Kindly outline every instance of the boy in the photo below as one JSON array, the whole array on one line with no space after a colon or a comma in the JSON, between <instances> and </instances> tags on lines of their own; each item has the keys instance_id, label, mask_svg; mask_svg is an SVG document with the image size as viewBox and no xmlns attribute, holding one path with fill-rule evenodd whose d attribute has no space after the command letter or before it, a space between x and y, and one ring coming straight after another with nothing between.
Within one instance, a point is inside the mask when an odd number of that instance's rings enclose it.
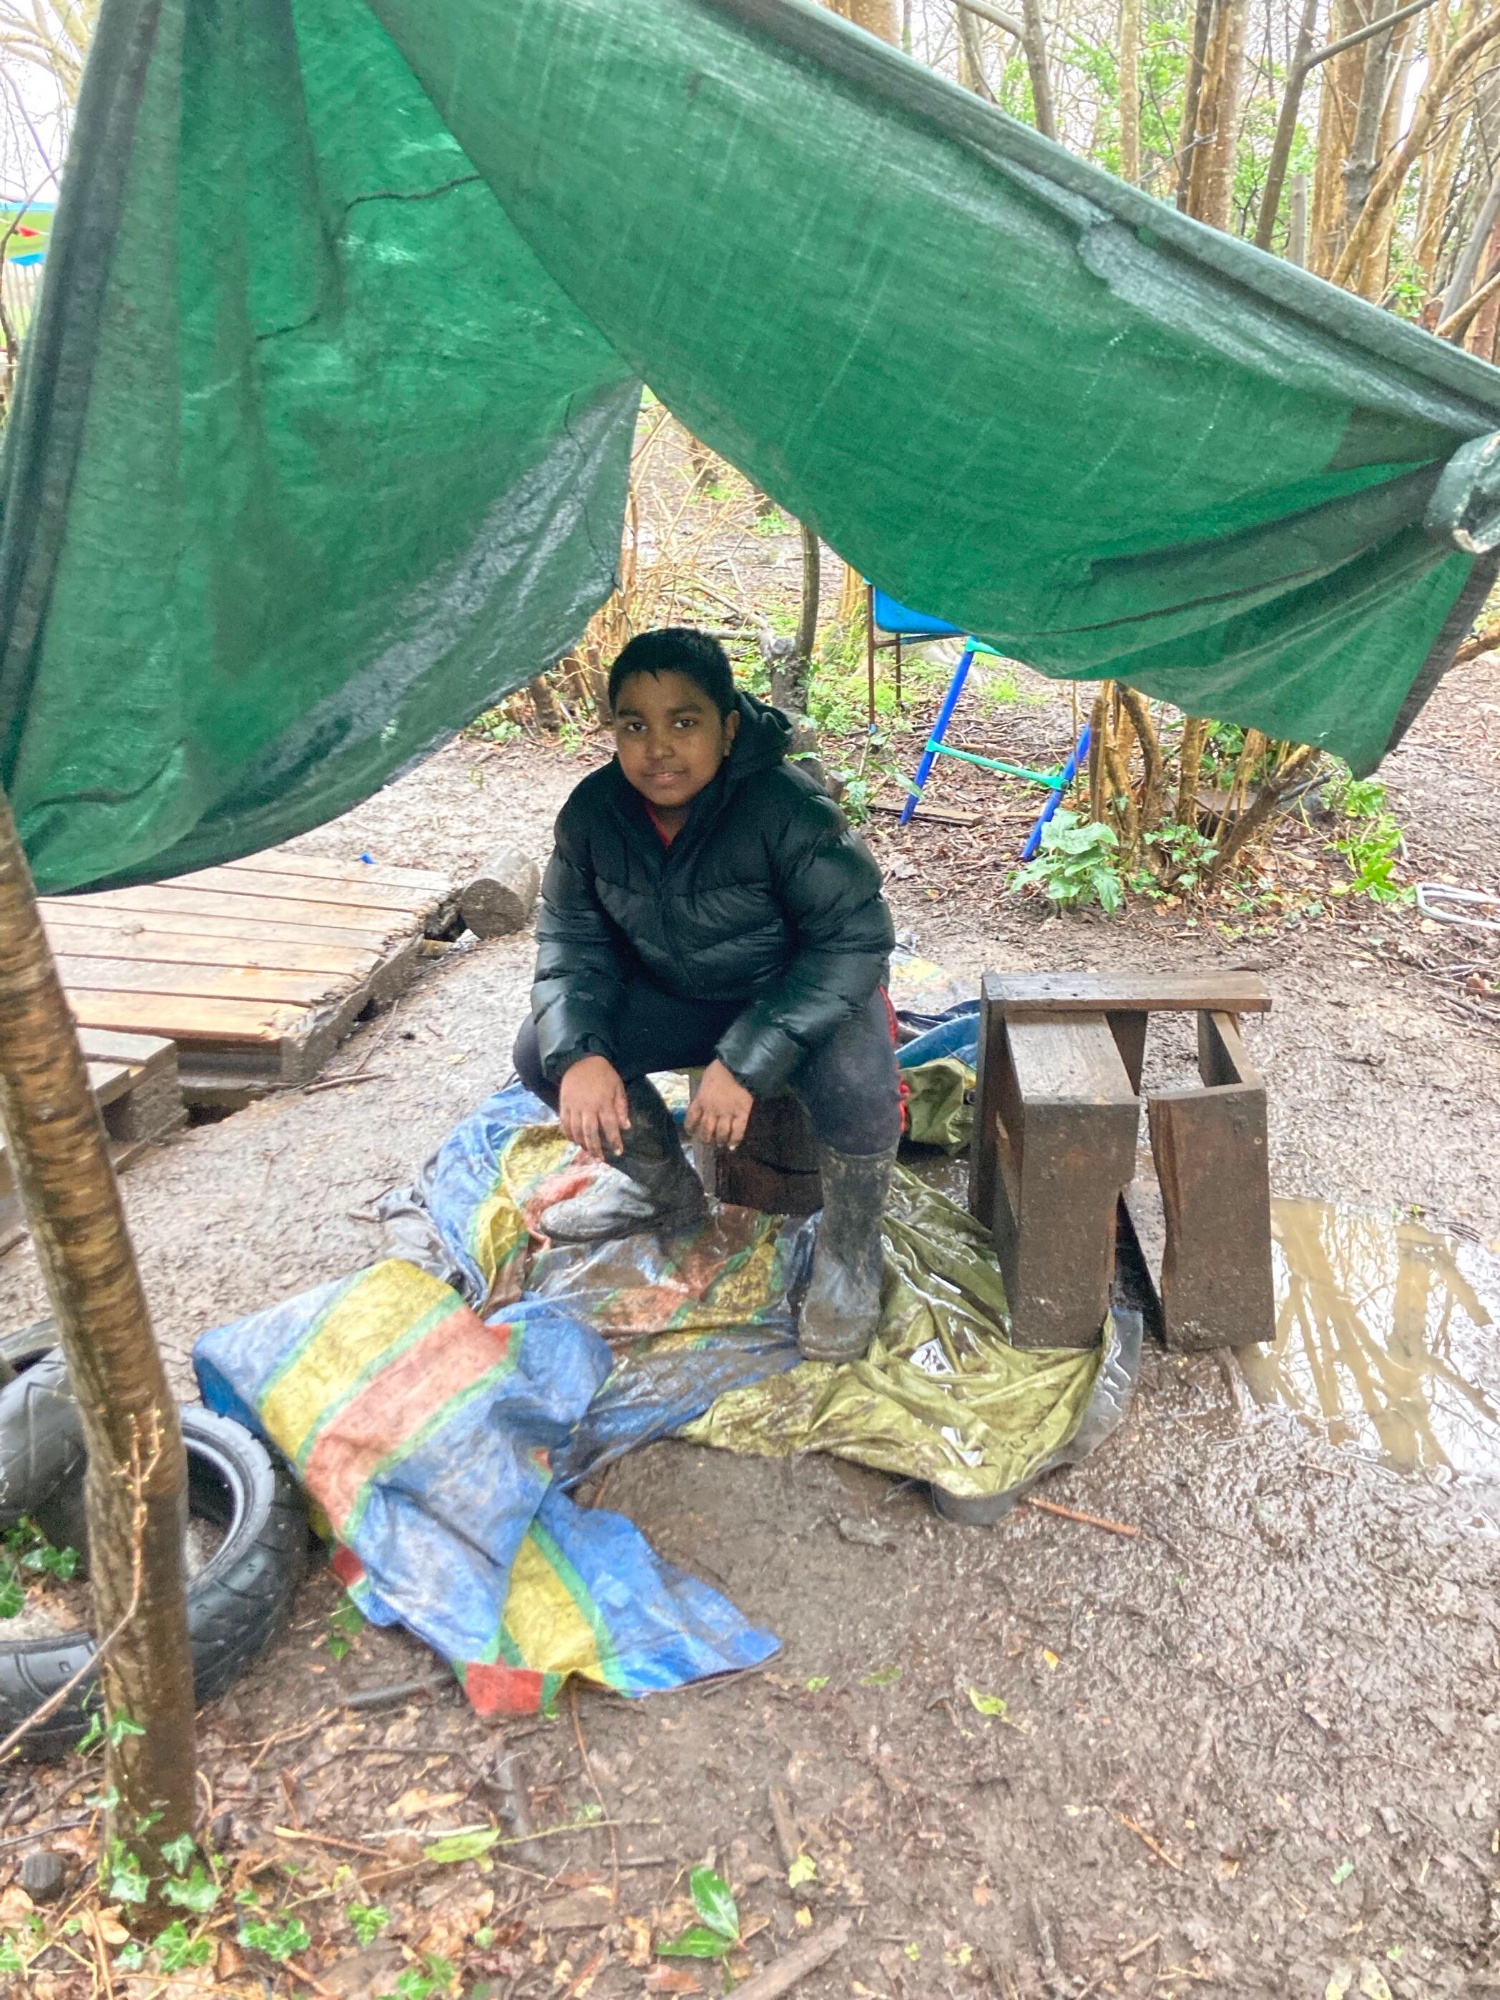
<instances>
[{"instance_id":1,"label":"boy","mask_svg":"<svg viewBox=\"0 0 1500 2000\"><path fill-rule=\"evenodd\" d=\"M791 1089L806 1107L818 1139L824 1204L798 1342L807 1359L847 1361L865 1353L880 1315L881 1219L900 1133L899 1081L883 984L894 937L876 863L829 799L785 758L792 730L784 714L735 689L729 659L717 641L686 627L640 634L621 651L608 679L617 757L581 782L562 808L543 888L532 1012L515 1043L515 1067L526 1086L556 1108L570 1140L620 1171L543 1213L542 1228L561 1241L689 1226L705 1214L705 1196L648 1072L704 1066L686 1125L702 1141L734 1148L743 1136L755 1098Z\"/></svg>"}]
</instances>

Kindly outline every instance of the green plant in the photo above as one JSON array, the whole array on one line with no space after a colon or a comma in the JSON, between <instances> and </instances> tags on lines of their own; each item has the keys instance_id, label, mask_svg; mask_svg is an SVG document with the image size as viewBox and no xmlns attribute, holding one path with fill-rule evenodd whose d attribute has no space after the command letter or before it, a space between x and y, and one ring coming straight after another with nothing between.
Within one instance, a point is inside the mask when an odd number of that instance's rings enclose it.
<instances>
[{"instance_id":1,"label":"green plant","mask_svg":"<svg viewBox=\"0 0 1500 2000\"><path fill-rule=\"evenodd\" d=\"M362 1613L346 1592L328 1618L327 1649L332 1660L340 1661L350 1652L353 1642L366 1623Z\"/></svg>"},{"instance_id":2,"label":"green plant","mask_svg":"<svg viewBox=\"0 0 1500 2000\"><path fill-rule=\"evenodd\" d=\"M794 525L779 508L774 507L758 515L754 523L754 532L761 537L779 536L790 532Z\"/></svg>"},{"instance_id":3,"label":"green plant","mask_svg":"<svg viewBox=\"0 0 1500 2000\"><path fill-rule=\"evenodd\" d=\"M1395 870L1401 854L1402 838L1400 829L1392 814L1381 812L1370 818L1357 821L1348 834L1332 843L1332 849L1343 857L1351 870L1352 881L1337 886L1330 892L1335 896L1362 894L1377 902L1403 902L1411 899L1414 892L1396 881Z\"/></svg>"},{"instance_id":4,"label":"green plant","mask_svg":"<svg viewBox=\"0 0 1500 2000\"><path fill-rule=\"evenodd\" d=\"M125 1848L122 1841L115 1840L106 1854L103 1872L107 1887L108 1898L111 1902L138 1904L144 1903L149 1895L150 1881L137 1858Z\"/></svg>"},{"instance_id":5,"label":"green plant","mask_svg":"<svg viewBox=\"0 0 1500 2000\"><path fill-rule=\"evenodd\" d=\"M382 2000L431 2000L431 1996L448 1991L456 1981L456 1969L449 1961L435 1954L424 1954L423 1967L410 1966L398 1979L393 1994L382 1995Z\"/></svg>"},{"instance_id":6,"label":"green plant","mask_svg":"<svg viewBox=\"0 0 1500 2000\"><path fill-rule=\"evenodd\" d=\"M284 1963L294 1955L305 1951L311 1943L311 1935L301 1918L292 1918L283 1923L262 1919L246 1919L240 1924L237 1935L240 1944L250 1949L259 1950L276 1962Z\"/></svg>"},{"instance_id":7,"label":"green plant","mask_svg":"<svg viewBox=\"0 0 1500 2000\"><path fill-rule=\"evenodd\" d=\"M18 1616L24 1607L28 1577L51 1576L64 1583L74 1577L79 1559L78 1552L70 1547L56 1548L30 1518L24 1517L0 1535L0 1620Z\"/></svg>"},{"instance_id":8,"label":"green plant","mask_svg":"<svg viewBox=\"0 0 1500 2000\"><path fill-rule=\"evenodd\" d=\"M198 1914L206 1914L214 1908L221 1894L220 1886L199 1862L185 1879L169 1879L162 1886L163 1900Z\"/></svg>"},{"instance_id":9,"label":"green plant","mask_svg":"<svg viewBox=\"0 0 1500 2000\"><path fill-rule=\"evenodd\" d=\"M385 1906L378 1904L367 1906L355 1903L348 1906L345 1913L360 1945L367 1946L373 1942L389 1923L389 1911Z\"/></svg>"},{"instance_id":10,"label":"green plant","mask_svg":"<svg viewBox=\"0 0 1500 2000\"><path fill-rule=\"evenodd\" d=\"M1146 865L1132 873L1131 888L1154 899L1170 895L1192 895L1207 876L1215 851L1215 843L1195 826L1175 822L1144 835L1142 843L1146 853Z\"/></svg>"},{"instance_id":11,"label":"green plant","mask_svg":"<svg viewBox=\"0 0 1500 2000\"><path fill-rule=\"evenodd\" d=\"M657 1945L657 1956L721 1960L740 1944L740 1922L737 1906L726 1882L710 1868L702 1867L691 1871L690 1893L694 1908L701 1921L688 1927L676 1939Z\"/></svg>"},{"instance_id":12,"label":"green plant","mask_svg":"<svg viewBox=\"0 0 1500 2000\"><path fill-rule=\"evenodd\" d=\"M1096 904L1111 915L1123 902L1123 886L1116 860L1119 842L1114 829L1101 822L1084 821L1074 812L1060 808L1044 828L1037 858L1020 868L1011 880L1013 889L1036 887L1061 910Z\"/></svg>"},{"instance_id":13,"label":"green plant","mask_svg":"<svg viewBox=\"0 0 1500 2000\"><path fill-rule=\"evenodd\" d=\"M161 1971L168 1975L207 1963L213 1951L212 1940L206 1936L192 1937L183 1919L178 1919L164 1929L157 1937L154 1948Z\"/></svg>"}]
</instances>

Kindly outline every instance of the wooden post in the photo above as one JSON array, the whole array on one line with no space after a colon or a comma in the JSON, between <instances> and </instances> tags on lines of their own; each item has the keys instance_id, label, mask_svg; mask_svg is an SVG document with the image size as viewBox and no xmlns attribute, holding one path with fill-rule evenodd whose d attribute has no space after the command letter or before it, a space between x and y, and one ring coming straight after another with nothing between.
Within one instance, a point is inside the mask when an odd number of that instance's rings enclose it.
<instances>
[{"instance_id":1,"label":"wooden post","mask_svg":"<svg viewBox=\"0 0 1500 2000\"><path fill-rule=\"evenodd\" d=\"M142 1733L121 1732L106 1750L105 1790L116 1797L105 1828L154 1875L161 1873L161 1845L192 1829L195 1802L194 1703L182 1560L187 1468L177 1413L154 1340L103 1130L68 1006L38 912L34 888L8 801L0 791L0 1118L82 1418L88 1454L86 1498L96 1635L106 1642L100 1671L108 1720L129 1719Z\"/></svg>"}]
</instances>

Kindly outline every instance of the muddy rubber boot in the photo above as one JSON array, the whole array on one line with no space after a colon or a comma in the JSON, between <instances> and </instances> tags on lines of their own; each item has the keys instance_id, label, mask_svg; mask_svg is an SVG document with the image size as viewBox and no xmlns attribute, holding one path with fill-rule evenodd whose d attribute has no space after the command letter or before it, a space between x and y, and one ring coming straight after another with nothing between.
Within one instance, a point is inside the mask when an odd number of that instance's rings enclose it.
<instances>
[{"instance_id":1,"label":"muddy rubber boot","mask_svg":"<svg viewBox=\"0 0 1500 2000\"><path fill-rule=\"evenodd\" d=\"M867 1351L880 1319L883 1258L881 1223L896 1155L895 1149L869 1156L843 1154L821 1144L818 1148L824 1200L818 1225L812 1277L799 1317L798 1346L805 1359L839 1364L861 1358Z\"/></svg>"},{"instance_id":2,"label":"muddy rubber boot","mask_svg":"<svg viewBox=\"0 0 1500 2000\"><path fill-rule=\"evenodd\" d=\"M558 1242L579 1242L621 1237L645 1231L671 1232L695 1226L708 1213L704 1189L683 1150L676 1124L660 1095L649 1082L643 1079L626 1086L631 1123L624 1135L625 1149L582 1194L549 1206L538 1220L547 1235Z\"/></svg>"}]
</instances>

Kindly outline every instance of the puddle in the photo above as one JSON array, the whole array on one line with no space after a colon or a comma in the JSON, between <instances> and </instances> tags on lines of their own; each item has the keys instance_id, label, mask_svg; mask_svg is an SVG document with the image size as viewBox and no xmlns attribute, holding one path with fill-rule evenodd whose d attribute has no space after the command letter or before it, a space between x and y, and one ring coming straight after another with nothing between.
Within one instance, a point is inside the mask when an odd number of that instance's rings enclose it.
<instances>
[{"instance_id":1,"label":"puddle","mask_svg":"<svg viewBox=\"0 0 1500 2000\"><path fill-rule=\"evenodd\" d=\"M1335 1204L1279 1198L1273 1200L1278 1333L1273 1345L1240 1350L1239 1361L1252 1394L1260 1404L1281 1403L1317 1425L1331 1440L1375 1451L1388 1463L1407 1471L1441 1470L1500 1479L1500 1260L1475 1246L1437 1235L1422 1226Z\"/></svg>"}]
</instances>

